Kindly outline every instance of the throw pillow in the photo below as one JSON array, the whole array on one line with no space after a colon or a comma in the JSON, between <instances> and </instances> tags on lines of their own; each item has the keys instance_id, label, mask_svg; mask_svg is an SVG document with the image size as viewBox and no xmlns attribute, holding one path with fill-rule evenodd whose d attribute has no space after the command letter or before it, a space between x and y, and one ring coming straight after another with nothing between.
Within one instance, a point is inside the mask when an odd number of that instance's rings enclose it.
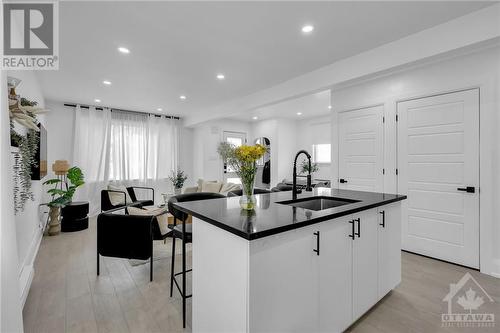
<instances>
[{"instance_id":1,"label":"throw pillow","mask_svg":"<svg viewBox=\"0 0 500 333\"><path fill-rule=\"evenodd\" d=\"M168 227L168 216L167 212L165 208L161 208L148 210L136 207L129 207L127 208L129 215L155 216L161 233L163 236L171 230Z\"/></svg>"},{"instance_id":2,"label":"throw pillow","mask_svg":"<svg viewBox=\"0 0 500 333\"><path fill-rule=\"evenodd\" d=\"M118 205L123 205L125 204L124 199L125 199L122 193L110 192L108 192L109 197L111 204L115 206ZM124 192L126 197L127 204L132 203L132 201L130 196L125 186L121 185L118 186L110 184L107 187L108 190Z\"/></svg>"},{"instance_id":3,"label":"throw pillow","mask_svg":"<svg viewBox=\"0 0 500 333\"><path fill-rule=\"evenodd\" d=\"M237 190L241 189L240 185L232 183L224 183L222 186L221 190L220 188L220 193L226 195L230 191Z\"/></svg>"},{"instance_id":4,"label":"throw pillow","mask_svg":"<svg viewBox=\"0 0 500 333\"><path fill-rule=\"evenodd\" d=\"M223 184L217 181L205 181L202 183L202 187L201 191L204 192L208 192L219 193L221 189L222 185Z\"/></svg>"}]
</instances>

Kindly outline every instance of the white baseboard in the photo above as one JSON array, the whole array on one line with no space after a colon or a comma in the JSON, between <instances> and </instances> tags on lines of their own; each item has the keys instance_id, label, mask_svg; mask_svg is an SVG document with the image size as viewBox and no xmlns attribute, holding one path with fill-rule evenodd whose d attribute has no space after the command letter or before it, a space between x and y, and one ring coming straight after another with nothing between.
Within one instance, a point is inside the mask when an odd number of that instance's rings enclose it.
<instances>
[{"instance_id":1,"label":"white baseboard","mask_svg":"<svg viewBox=\"0 0 500 333\"><path fill-rule=\"evenodd\" d=\"M493 276L497 278L500 278L500 259L494 259L492 264L493 268L489 275Z\"/></svg>"},{"instance_id":2,"label":"white baseboard","mask_svg":"<svg viewBox=\"0 0 500 333\"><path fill-rule=\"evenodd\" d=\"M34 276L34 262L36 258L41 242L43 235L42 229L38 229L35 234L31 243L30 248L21 268L19 275L20 298L21 302L21 305L23 308L29 292Z\"/></svg>"}]
</instances>

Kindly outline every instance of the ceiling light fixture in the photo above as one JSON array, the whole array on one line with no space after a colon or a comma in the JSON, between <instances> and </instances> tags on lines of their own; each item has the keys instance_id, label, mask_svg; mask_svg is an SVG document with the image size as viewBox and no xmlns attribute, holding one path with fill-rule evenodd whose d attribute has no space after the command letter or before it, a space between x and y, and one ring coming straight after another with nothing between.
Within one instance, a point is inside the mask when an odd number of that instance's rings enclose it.
<instances>
[{"instance_id":1,"label":"ceiling light fixture","mask_svg":"<svg viewBox=\"0 0 500 333\"><path fill-rule=\"evenodd\" d=\"M329 104L328 109L332 109L332 106L330 105Z\"/></svg>"},{"instance_id":2,"label":"ceiling light fixture","mask_svg":"<svg viewBox=\"0 0 500 333\"><path fill-rule=\"evenodd\" d=\"M112 84L111 81L107 80L105 80L104 79L103 84L107 85L111 85Z\"/></svg>"},{"instance_id":3,"label":"ceiling light fixture","mask_svg":"<svg viewBox=\"0 0 500 333\"><path fill-rule=\"evenodd\" d=\"M257 120L258 118L259 117L255 116L251 118L254 120Z\"/></svg>"},{"instance_id":4,"label":"ceiling light fixture","mask_svg":"<svg viewBox=\"0 0 500 333\"><path fill-rule=\"evenodd\" d=\"M224 80L225 79L225 75L223 74L217 74L217 76L216 76L218 80Z\"/></svg>"},{"instance_id":5,"label":"ceiling light fixture","mask_svg":"<svg viewBox=\"0 0 500 333\"><path fill-rule=\"evenodd\" d=\"M157 108L157 112L158 111L160 112L164 110L161 108Z\"/></svg>"},{"instance_id":6,"label":"ceiling light fixture","mask_svg":"<svg viewBox=\"0 0 500 333\"><path fill-rule=\"evenodd\" d=\"M130 52L131 51L127 48L123 47L118 47L118 51L124 54L129 54Z\"/></svg>"},{"instance_id":7,"label":"ceiling light fixture","mask_svg":"<svg viewBox=\"0 0 500 333\"><path fill-rule=\"evenodd\" d=\"M188 98L184 95L181 95L179 98L182 100L186 100Z\"/></svg>"},{"instance_id":8,"label":"ceiling light fixture","mask_svg":"<svg viewBox=\"0 0 500 333\"><path fill-rule=\"evenodd\" d=\"M99 103L102 101L99 99L94 99L94 102Z\"/></svg>"},{"instance_id":9,"label":"ceiling light fixture","mask_svg":"<svg viewBox=\"0 0 500 333\"><path fill-rule=\"evenodd\" d=\"M303 33L310 33L314 30L314 26L310 25L304 25L301 30L302 30Z\"/></svg>"},{"instance_id":10,"label":"ceiling light fixture","mask_svg":"<svg viewBox=\"0 0 500 333\"><path fill-rule=\"evenodd\" d=\"M302 115L302 112L297 112L298 117L299 116Z\"/></svg>"}]
</instances>

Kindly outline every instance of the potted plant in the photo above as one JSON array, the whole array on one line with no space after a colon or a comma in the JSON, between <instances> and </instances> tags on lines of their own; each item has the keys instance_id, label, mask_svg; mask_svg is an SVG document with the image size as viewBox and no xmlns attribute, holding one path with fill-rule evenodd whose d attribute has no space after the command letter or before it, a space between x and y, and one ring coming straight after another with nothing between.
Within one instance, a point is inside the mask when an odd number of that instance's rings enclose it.
<instances>
[{"instance_id":1,"label":"potted plant","mask_svg":"<svg viewBox=\"0 0 500 333\"><path fill-rule=\"evenodd\" d=\"M247 210L253 210L256 202L254 194L254 182L257 169L256 161L260 159L267 151L265 147L259 144L253 145L254 146L243 145L238 147L226 142L219 143L218 152L219 154L225 162L233 168L241 180L242 186L242 195L239 202L242 209Z\"/></svg>"},{"instance_id":2,"label":"potted plant","mask_svg":"<svg viewBox=\"0 0 500 333\"><path fill-rule=\"evenodd\" d=\"M45 185L55 185L46 192L51 195L51 200L47 205L49 206L48 233L50 236L59 234L60 230L61 208L71 202L76 189L84 184L84 177L80 168L76 167L73 167L68 169L67 173L65 177L56 178L48 180L43 183Z\"/></svg>"},{"instance_id":3,"label":"potted plant","mask_svg":"<svg viewBox=\"0 0 500 333\"><path fill-rule=\"evenodd\" d=\"M173 186L175 195L177 195L181 194L182 189L187 178L188 178L182 170L178 170L176 171L172 171L172 175L168 177Z\"/></svg>"},{"instance_id":4,"label":"potted plant","mask_svg":"<svg viewBox=\"0 0 500 333\"><path fill-rule=\"evenodd\" d=\"M308 173L312 174L315 172L319 171L319 167L317 163L311 163L311 170L309 170L309 164L307 160L303 160L301 164L300 174L304 174Z\"/></svg>"}]
</instances>

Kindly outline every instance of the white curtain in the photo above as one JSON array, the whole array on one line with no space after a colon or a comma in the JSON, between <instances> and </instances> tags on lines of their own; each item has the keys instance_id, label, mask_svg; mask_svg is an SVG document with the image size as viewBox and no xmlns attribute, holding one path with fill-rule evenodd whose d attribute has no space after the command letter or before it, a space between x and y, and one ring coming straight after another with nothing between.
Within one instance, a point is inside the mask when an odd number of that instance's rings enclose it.
<instances>
[{"instance_id":1,"label":"white curtain","mask_svg":"<svg viewBox=\"0 0 500 333\"><path fill-rule=\"evenodd\" d=\"M106 188L109 182L126 185L145 185L158 189L164 189L168 183L166 179L172 171L178 169L179 139L179 120L151 115L128 112L114 111L105 108L101 112L93 107L86 109L76 106L73 164L81 168L85 176L85 185L76 192L75 200L85 200L90 202L91 215L100 212L100 191ZM158 192L155 199L160 199Z\"/></svg>"}]
</instances>

